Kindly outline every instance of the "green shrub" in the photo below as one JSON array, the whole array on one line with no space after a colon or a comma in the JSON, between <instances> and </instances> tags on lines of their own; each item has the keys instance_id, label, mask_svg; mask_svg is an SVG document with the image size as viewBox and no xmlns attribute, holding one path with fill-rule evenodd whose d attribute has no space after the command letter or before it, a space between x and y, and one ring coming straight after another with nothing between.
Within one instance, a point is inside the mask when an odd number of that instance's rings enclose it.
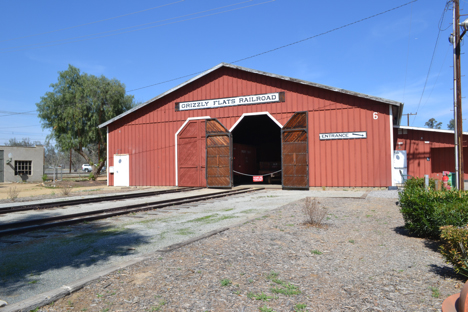
<instances>
[{"instance_id":1,"label":"green shrub","mask_svg":"<svg viewBox=\"0 0 468 312\"><path fill-rule=\"evenodd\" d=\"M95 181L96 179L96 177L92 171L89 175L89 180Z\"/></svg>"},{"instance_id":2,"label":"green shrub","mask_svg":"<svg viewBox=\"0 0 468 312\"><path fill-rule=\"evenodd\" d=\"M46 182L48 179L48 175L47 174L43 174L42 178L43 182Z\"/></svg>"},{"instance_id":3,"label":"green shrub","mask_svg":"<svg viewBox=\"0 0 468 312\"><path fill-rule=\"evenodd\" d=\"M403 215L405 223L405 227L410 231L410 234L421 237L439 238L440 232L440 227L445 225L462 226L468 224L468 205L467 201L468 197L466 193L455 190L434 191L433 186L426 190L424 184L424 179L413 178L408 180L405 184L405 189L399 193L400 201L400 211Z\"/></svg>"},{"instance_id":4,"label":"green shrub","mask_svg":"<svg viewBox=\"0 0 468 312\"><path fill-rule=\"evenodd\" d=\"M456 272L463 275L468 277L468 258L466 253L466 249L464 249L468 247L468 226L460 227L451 226L447 226L441 227L441 233L440 237L443 243L443 244L440 248L440 252L445 258L447 262L453 265Z\"/></svg>"}]
</instances>

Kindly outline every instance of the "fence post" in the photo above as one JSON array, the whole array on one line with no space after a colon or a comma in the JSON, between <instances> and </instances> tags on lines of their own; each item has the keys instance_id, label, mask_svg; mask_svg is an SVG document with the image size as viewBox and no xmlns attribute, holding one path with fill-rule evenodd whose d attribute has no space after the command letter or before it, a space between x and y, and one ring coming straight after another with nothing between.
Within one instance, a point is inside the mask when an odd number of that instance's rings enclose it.
<instances>
[{"instance_id":1,"label":"fence post","mask_svg":"<svg viewBox=\"0 0 468 312\"><path fill-rule=\"evenodd\" d=\"M425 175L424 178L426 189L429 189L429 175Z\"/></svg>"}]
</instances>

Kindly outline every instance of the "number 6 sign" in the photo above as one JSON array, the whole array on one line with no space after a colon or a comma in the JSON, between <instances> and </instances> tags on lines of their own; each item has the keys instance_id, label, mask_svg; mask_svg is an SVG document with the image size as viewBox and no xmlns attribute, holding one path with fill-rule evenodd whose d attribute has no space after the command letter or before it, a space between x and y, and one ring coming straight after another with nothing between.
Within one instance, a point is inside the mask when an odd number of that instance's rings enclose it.
<instances>
[{"instance_id":1,"label":"number 6 sign","mask_svg":"<svg viewBox=\"0 0 468 312\"><path fill-rule=\"evenodd\" d=\"M378 112L374 112L373 115L373 119L376 120L378 119Z\"/></svg>"}]
</instances>

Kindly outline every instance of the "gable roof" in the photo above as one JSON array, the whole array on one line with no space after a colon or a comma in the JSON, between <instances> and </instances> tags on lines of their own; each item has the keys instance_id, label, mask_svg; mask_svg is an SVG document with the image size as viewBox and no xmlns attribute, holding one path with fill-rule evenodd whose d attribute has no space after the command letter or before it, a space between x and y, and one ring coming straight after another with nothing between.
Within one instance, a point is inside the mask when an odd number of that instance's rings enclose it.
<instances>
[{"instance_id":1,"label":"gable roof","mask_svg":"<svg viewBox=\"0 0 468 312\"><path fill-rule=\"evenodd\" d=\"M374 96L364 94L347 90L324 85L280 75L270 73L247 68L227 63L220 63L212 68L196 76L161 94L117 116L98 126L100 129L112 123L157 100L211 73L222 67L231 68L270 77L280 79L314 87L318 88L350 95L372 100L395 106L401 106L400 111L400 116L402 112L403 103Z\"/></svg>"}]
</instances>

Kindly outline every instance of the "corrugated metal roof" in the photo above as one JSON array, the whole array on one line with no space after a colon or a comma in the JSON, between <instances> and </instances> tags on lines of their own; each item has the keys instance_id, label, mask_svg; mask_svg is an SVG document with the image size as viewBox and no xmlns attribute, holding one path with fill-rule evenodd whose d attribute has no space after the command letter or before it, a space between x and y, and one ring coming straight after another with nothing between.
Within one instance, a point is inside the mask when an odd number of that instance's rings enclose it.
<instances>
[{"instance_id":1,"label":"corrugated metal roof","mask_svg":"<svg viewBox=\"0 0 468 312\"><path fill-rule=\"evenodd\" d=\"M147 105L179 89L204 76L222 67L226 67L240 70L257 74L275 78L293 82L314 87L332 91L376 101L395 106L402 106L403 104L395 101L373 96L351 91L332 87L307 81L261 71L251 69L226 63L222 63L202 73L167 91L125 112L98 126L100 129Z\"/></svg>"},{"instance_id":2,"label":"corrugated metal roof","mask_svg":"<svg viewBox=\"0 0 468 312\"><path fill-rule=\"evenodd\" d=\"M427 131L434 132L445 133L449 133L454 134L454 130L448 130L429 128L418 127L404 126L400 126L394 125L394 128L409 130ZM468 134L468 132L463 132L464 135Z\"/></svg>"}]
</instances>

